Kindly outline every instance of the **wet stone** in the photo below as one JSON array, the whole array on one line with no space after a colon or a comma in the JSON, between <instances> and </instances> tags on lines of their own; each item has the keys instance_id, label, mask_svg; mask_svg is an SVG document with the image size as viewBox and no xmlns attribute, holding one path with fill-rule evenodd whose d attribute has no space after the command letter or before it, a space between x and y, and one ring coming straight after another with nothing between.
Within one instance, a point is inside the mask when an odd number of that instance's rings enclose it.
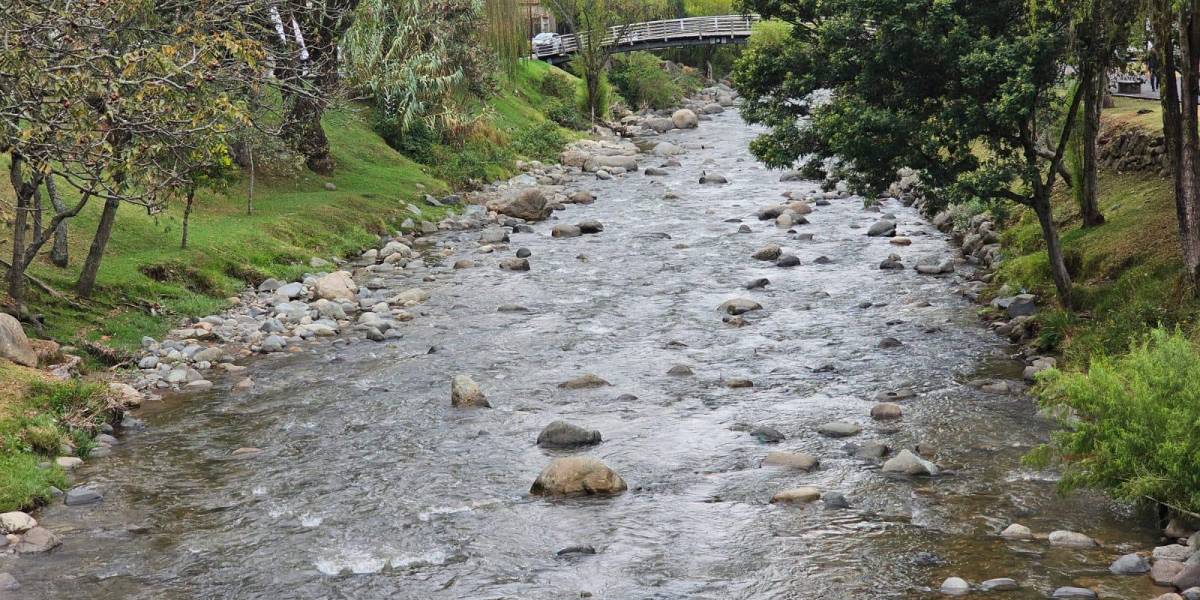
<instances>
[{"instance_id":1,"label":"wet stone","mask_svg":"<svg viewBox=\"0 0 1200 600\"><path fill-rule=\"evenodd\" d=\"M1116 559L1109 567L1109 571L1116 575L1138 575L1146 573L1150 571L1150 564L1145 558L1137 554L1127 554Z\"/></svg>"},{"instance_id":2,"label":"wet stone","mask_svg":"<svg viewBox=\"0 0 1200 600\"><path fill-rule=\"evenodd\" d=\"M1096 593L1090 589L1070 586L1065 586L1056 589L1051 597L1057 600L1087 600L1094 599L1098 597Z\"/></svg>"},{"instance_id":3,"label":"wet stone","mask_svg":"<svg viewBox=\"0 0 1200 600\"><path fill-rule=\"evenodd\" d=\"M786 439L786 436L773 427L765 425L759 425L750 430L750 436L754 438L761 443L777 443Z\"/></svg>"},{"instance_id":4,"label":"wet stone","mask_svg":"<svg viewBox=\"0 0 1200 600\"><path fill-rule=\"evenodd\" d=\"M957 596L965 595L970 592L970 585L964 579L957 577L948 577L942 584L938 590L944 595Z\"/></svg>"},{"instance_id":5,"label":"wet stone","mask_svg":"<svg viewBox=\"0 0 1200 600\"><path fill-rule=\"evenodd\" d=\"M602 441L601 433L596 430L591 430L560 420L549 424L540 432L537 438L537 445L546 448L568 448L598 444Z\"/></svg>"},{"instance_id":6,"label":"wet stone","mask_svg":"<svg viewBox=\"0 0 1200 600\"><path fill-rule=\"evenodd\" d=\"M984 581L980 585L980 590L984 592L1011 591L1019 589L1019 585L1014 579L1008 578L996 578Z\"/></svg>"},{"instance_id":7,"label":"wet stone","mask_svg":"<svg viewBox=\"0 0 1200 600\"><path fill-rule=\"evenodd\" d=\"M824 424L818 427L818 432L824 436L837 438L854 436L858 434L862 431L862 427L855 423L841 421Z\"/></svg>"}]
</instances>

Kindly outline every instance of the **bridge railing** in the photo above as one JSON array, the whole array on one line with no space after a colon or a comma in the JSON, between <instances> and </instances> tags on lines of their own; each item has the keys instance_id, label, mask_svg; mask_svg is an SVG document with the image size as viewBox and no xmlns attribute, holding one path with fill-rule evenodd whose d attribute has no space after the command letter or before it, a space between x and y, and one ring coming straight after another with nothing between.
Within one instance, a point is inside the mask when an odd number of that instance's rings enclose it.
<instances>
[{"instance_id":1,"label":"bridge railing","mask_svg":"<svg viewBox=\"0 0 1200 600\"><path fill-rule=\"evenodd\" d=\"M609 28L602 45L606 46L619 45L634 45L648 42L669 41L677 39L702 39L706 37L748 37L754 24L761 19L756 15L721 15L719 16L695 17L644 22ZM582 45L586 45L588 37L585 33L561 36L559 49L534 49L534 56L539 59L576 53Z\"/></svg>"}]
</instances>

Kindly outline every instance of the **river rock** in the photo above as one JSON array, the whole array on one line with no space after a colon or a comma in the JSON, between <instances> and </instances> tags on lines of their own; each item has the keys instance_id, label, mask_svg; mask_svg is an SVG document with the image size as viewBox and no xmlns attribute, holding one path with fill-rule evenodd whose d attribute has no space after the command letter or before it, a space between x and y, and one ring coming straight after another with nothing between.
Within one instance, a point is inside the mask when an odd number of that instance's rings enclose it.
<instances>
[{"instance_id":1,"label":"river rock","mask_svg":"<svg viewBox=\"0 0 1200 600\"><path fill-rule=\"evenodd\" d=\"M980 584L980 590L984 592L1013 591L1019 589L1019 585L1014 579L1008 578L993 578L985 581Z\"/></svg>"},{"instance_id":2,"label":"river rock","mask_svg":"<svg viewBox=\"0 0 1200 600\"><path fill-rule=\"evenodd\" d=\"M808 454L802 453L776 452L770 452L762 462L762 466L774 466L805 471L810 471L817 467L819 463L818 459Z\"/></svg>"},{"instance_id":3,"label":"river rock","mask_svg":"<svg viewBox=\"0 0 1200 600\"><path fill-rule=\"evenodd\" d=\"M1029 528L1020 524L1012 523L999 534L1006 539L1021 540L1028 540L1033 538L1033 533Z\"/></svg>"},{"instance_id":4,"label":"river rock","mask_svg":"<svg viewBox=\"0 0 1200 600\"><path fill-rule=\"evenodd\" d=\"M100 492L87 486L78 486L67 491L65 495L64 501L67 506L82 506L96 503L101 501L103 497Z\"/></svg>"},{"instance_id":5,"label":"river rock","mask_svg":"<svg viewBox=\"0 0 1200 600\"><path fill-rule=\"evenodd\" d=\"M451 402L453 407L460 408L492 408L483 392L473 379L467 375L460 374L453 377L451 383Z\"/></svg>"},{"instance_id":6,"label":"river rock","mask_svg":"<svg viewBox=\"0 0 1200 600\"><path fill-rule=\"evenodd\" d=\"M655 167L647 167L644 171L644 175L653 177L666 176L670 173L664 169Z\"/></svg>"},{"instance_id":7,"label":"river rock","mask_svg":"<svg viewBox=\"0 0 1200 600\"><path fill-rule=\"evenodd\" d=\"M897 348L903 346L903 343L895 338L891 337L885 337L880 340L877 346L881 349L890 349Z\"/></svg>"},{"instance_id":8,"label":"river rock","mask_svg":"<svg viewBox=\"0 0 1200 600\"><path fill-rule=\"evenodd\" d=\"M858 434L862 431L862 427L856 423L841 421L823 424L818 427L818 432L824 436L837 438L854 436Z\"/></svg>"},{"instance_id":9,"label":"river rock","mask_svg":"<svg viewBox=\"0 0 1200 600\"><path fill-rule=\"evenodd\" d=\"M600 461L589 457L569 457L555 459L541 472L531 487L530 494L540 496L554 496L616 494L627 490L627 484L617 473Z\"/></svg>"},{"instance_id":10,"label":"river rock","mask_svg":"<svg viewBox=\"0 0 1200 600\"><path fill-rule=\"evenodd\" d=\"M23 512L15 511L0 514L0 534L18 533L23 533L39 525L34 518Z\"/></svg>"},{"instance_id":11,"label":"river rock","mask_svg":"<svg viewBox=\"0 0 1200 600\"><path fill-rule=\"evenodd\" d=\"M673 121L674 120L662 117L652 117L644 121L643 125L661 134L676 128Z\"/></svg>"},{"instance_id":12,"label":"river rock","mask_svg":"<svg viewBox=\"0 0 1200 600\"><path fill-rule=\"evenodd\" d=\"M871 225L866 235L873 237L893 237L896 232L896 223L894 220L886 219L882 219Z\"/></svg>"},{"instance_id":13,"label":"river rock","mask_svg":"<svg viewBox=\"0 0 1200 600\"><path fill-rule=\"evenodd\" d=\"M38 526L31 529L22 535L20 541L13 546L13 551L19 554L30 554L47 552L61 545L62 541L56 534L42 527Z\"/></svg>"},{"instance_id":14,"label":"river rock","mask_svg":"<svg viewBox=\"0 0 1200 600\"><path fill-rule=\"evenodd\" d=\"M292 282L281 286L275 290L275 295L290 299L295 299L305 294L305 289L302 283L298 282Z\"/></svg>"},{"instance_id":15,"label":"river rock","mask_svg":"<svg viewBox=\"0 0 1200 600\"><path fill-rule=\"evenodd\" d=\"M537 188L526 188L513 195L492 200L486 204L488 209L504 215L530 221L540 221L546 219L552 211L541 189Z\"/></svg>"},{"instance_id":16,"label":"river rock","mask_svg":"<svg viewBox=\"0 0 1200 600\"><path fill-rule=\"evenodd\" d=\"M822 493L818 488L809 486L803 486L779 491L774 494L769 502L774 503L810 503L820 499Z\"/></svg>"},{"instance_id":17,"label":"river rock","mask_svg":"<svg viewBox=\"0 0 1200 600\"><path fill-rule=\"evenodd\" d=\"M20 589L21 586L14 576L6 572L0 572L0 591L14 591Z\"/></svg>"},{"instance_id":18,"label":"river rock","mask_svg":"<svg viewBox=\"0 0 1200 600\"><path fill-rule=\"evenodd\" d=\"M509 234L506 229L499 227L488 227L481 231L479 237L480 244L500 244L509 242Z\"/></svg>"},{"instance_id":19,"label":"river rock","mask_svg":"<svg viewBox=\"0 0 1200 600\"><path fill-rule=\"evenodd\" d=\"M314 287L314 291L317 297L330 301L341 301L356 302L358 287L353 280L350 273L345 271L335 271L316 280Z\"/></svg>"},{"instance_id":20,"label":"river rock","mask_svg":"<svg viewBox=\"0 0 1200 600\"><path fill-rule=\"evenodd\" d=\"M667 372L667 375L676 376L690 376L694 374L693 370L689 366L681 364L672 366Z\"/></svg>"},{"instance_id":21,"label":"river rock","mask_svg":"<svg viewBox=\"0 0 1200 600\"><path fill-rule=\"evenodd\" d=\"M782 253L782 248L777 244L771 243L756 251L751 257L757 260L770 261L778 259Z\"/></svg>"},{"instance_id":22,"label":"river rock","mask_svg":"<svg viewBox=\"0 0 1200 600\"><path fill-rule=\"evenodd\" d=\"M82 464L83 460L77 457L69 456L65 456L63 457L59 457L55 459L55 464L65 470L70 470L75 468Z\"/></svg>"},{"instance_id":23,"label":"river rock","mask_svg":"<svg viewBox=\"0 0 1200 600\"><path fill-rule=\"evenodd\" d=\"M698 127L698 117L691 109L679 109L672 114L671 120L676 129L691 129Z\"/></svg>"},{"instance_id":24,"label":"river rock","mask_svg":"<svg viewBox=\"0 0 1200 600\"><path fill-rule=\"evenodd\" d=\"M599 220L589 219L578 223L577 226L583 234L597 234L604 231L604 226Z\"/></svg>"},{"instance_id":25,"label":"river rock","mask_svg":"<svg viewBox=\"0 0 1200 600\"><path fill-rule=\"evenodd\" d=\"M5 313L0 313L0 357L8 360L19 365L36 368L38 364L37 354L26 335L21 325L17 319Z\"/></svg>"},{"instance_id":26,"label":"river rock","mask_svg":"<svg viewBox=\"0 0 1200 600\"><path fill-rule=\"evenodd\" d=\"M775 428L768 425L761 425L753 427L749 432L750 436L754 438L761 443L777 443L787 438L786 436Z\"/></svg>"},{"instance_id":27,"label":"river rock","mask_svg":"<svg viewBox=\"0 0 1200 600\"><path fill-rule=\"evenodd\" d=\"M1172 580L1173 585L1182 590L1200 586L1200 564L1189 564L1185 563L1180 571Z\"/></svg>"},{"instance_id":28,"label":"river rock","mask_svg":"<svg viewBox=\"0 0 1200 600\"><path fill-rule=\"evenodd\" d=\"M1182 562L1164 559L1161 559L1154 562L1150 571L1151 580L1157 585L1166 586L1173 585L1174 578L1186 567Z\"/></svg>"},{"instance_id":29,"label":"river rock","mask_svg":"<svg viewBox=\"0 0 1200 600\"><path fill-rule=\"evenodd\" d=\"M839 492L827 492L822 495L822 502L827 509L846 509L850 508L850 504L845 495Z\"/></svg>"},{"instance_id":30,"label":"river rock","mask_svg":"<svg viewBox=\"0 0 1200 600\"><path fill-rule=\"evenodd\" d=\"M1150 571L1150 564L1144 557L1137 554L1127 554L1118 558L1110 564L1109 571L1116 575L1138 575L1146 573Z\"/></svg>"},{"instance_id":31,"label":"river rock","mask_svg":"<svg viewBox=\"0 0 1200 600\"><path fill-rule=\"evenodd\" d=\"M589 191L580 190L572 193L567 198L566 202L574 204L588 205L594 203L596 197Z\"/></svg>"},{"instance_id":32,"label":"river rock","mask_svg":"<svg viewBox=\"0 0 1200 600\"><path fill-rule=\"evenodd\" d=\"M586 373L579 376L559 384L558 387L564 389L573 390L598 388L612 385L609 382L592 373Z\"/></svg>"},{"instance_id":33,"label":"river rock","mask_svg":"<svg viewBox=\"0 0 1200 600\"><path fill-rule=\"evenodd\" d=\"M1152 555L1155 560L1162 559L1180 561L1186 561L1195 550L1186 546L1178 544L1171 544L1154 548Z\"/></svg>"},{"instance_id":34,"label":"river rock","mask_svg":"<svg viewBox=\"0 0 1200 600\"><path fill-rule=\"evenodd\" d=\"M1056 589L1052 595L1052 599L1087 600L1097 598L1097 594L1090 589L1070 586L1065 586Z\"/></svg>"},{"instance_id":35,"label":"river rock","mask_svg":"<svg viewBox=\"0 0 1200 600\"><path fill-rule=\"evenodd\" d=\"M706 172L702 172L698 182L701 184L718 185L727 184L728 180L725 176L718 174L709 174Z\"/></svg>"},{"instance_id":36,"label":"river rock","mask_svg":"<svg viewBox=\"0 0 1200 600\"><path fill-rule=\"evenodd\" d=\"M901 259L898 255L893 254L879 264L879 269L884 270L903 270L904 266Z\"/></svg>"},{"instance_id":37,"label":"river rock","mask_svg":"<svg viewBox=\"0 0 1200 600\"><path fill-rule=\"evenodd\" d=\"M749 290L751 290L763 288L770 284L770 280L766 278L759 278L750 281L746 283L744 287Z\"/></svg>"},{"instance_id":38,"label":"river rock","mask_svg":"<svg viewBox=\"0 0 1200 600\"><path fill-rule=\"evenodd\" d=\"M673 143L663 141L655 145L652 151L653 155L664 157L682 155L687 151Z\"/></svg>"},{"instance_id":39,"label":"river rock","mask_svg":"<svg viewBox=\"0 0 1200 600\"><path fill-rule=\"evenodd\" d=\"M1184 600L1200 600L1200 587L1193 587L1182 591L1180 594Z\"/></svg>"},{"instance_id":40,"label":"river rock","mask_svg":"<svg viewBox=\"0 0 1200 600\"><path fill-rule=\"evenodd\" d=\"M1051 545L1055 546L1081 548L1089 548L1097 545L1093 539L1081 533L1063 530L1058 530L1049 534L1048 540Z\"/></svg>"},{"instance_id":41,"label":"river rock","mask_svg":"<svg viewBox=\"0 0 1200 600\"><path fill-rule=\"evenodd\" d=\"M890 449L887 445L878 441L872 440L859 445L851 444L846 447L853 457L862 460L877 460L887 455Z\"/></svg>"},{"instance_id":42,"label":"river rock","mask_svg":"<svg viewBox=\"0 0 1200 600\"><path fill-rule=\"evenodd\" d=\"M753 311L761 310L763 307L755 301L743 298L735 298L723 302L718 308L719 311L725 312L731 315L741 315Z\"/></svg>"},{"instance_id":43,"label":"river rock","mask_svg":"<svg viewBox=\"0 0 1200 600\"><path fill-rule=\"evenodd\" d=\"M785 254L776 261L776 266L783 268L789 268L801 265L800 259L796 256L791 254Z\"/></svg>"},{"instance_id":44,"label":"river rock","mask_svg":"<svg viewBox=\"0 0 1200 600\"><path fill-rule=\"evenodd\" d=\"M558 224L553 227L551 233L552 237L559 238L569 238L578 237L582 235L581 229L577 225L563 224Z\"/></svg>"},{"instance_id":45,"label":"river rock","mask_svg":"<svg viewBox=\"0 0 1200 600\"><path fill-rule=\"evenodd\" d=\"M601 433L597 430L589 430L579 426L559 420L548 424L539 434L536 442L538 446L548 448L568 448L598 444L602 441Z\"/></svg>"},{"instance_id":46,"label":"river rock","mask_svg":"<svg viewBox=\"0 0 1200 600\"><path fill-rule=\"evenodd\" d=\"M503 270L514 271L530 271L530 262L525 258L508 258L500 261L499 264L499 268Z\"/></svg>"},{"instance_id":47,"label":"river rock","mask_svg":"<svg viewBox=\"0 0 1200 600\"><path fill-rule=\"evenodd\" d=\"M901 418L903 410L898 404L890 403L879 403L872 407L870 414L873 419L880 420L888 420Z\"/></svg>"},{"instance_id":48,"label":"river rock","mask_svg":"<svg viewBox=\"0 0 1200 600\"><path fill-rule=\"evenodd\" d=\"M948 577L942 584L938 590L945 595L956 596L965 595L970 592L970 585L964 579L957 577Z\"/></svg>"},{"instance_id":49,"label":"river rock","mask_svg":"<svg viewBox=\"0 0 1200 600\"><path fill-rule=\"evenodd\" d=\"M757 218L762 221L771 220L775 220L784 213L787 209L787 207L783 205L777 204L760 208L756 212Z\"/></svg>"},{"instance_id":50,"label":"river rock","mask_svg":"<svg viewBox=\"0 0 1200 600\"><path fill-rule=\"evenodd\" d=\"M590 545L576 545L563 548L556 552L556 556L566 556L578 554L587 555L592 555L596 554L596 549Z\"/></svg>"},{"instance_id":51,"label":"river rock","mask_svg":"<svg viewBox=\"0 0 1200 600\"><path fill-rule=\"evenodd\" d=\"M931 462L920 457L909 450L905 449L900 451L897 455L884 463L882 469L886 473L892 473L913 476L930 476L938 474L938 468Z\"/></svg>"}]
</instances>

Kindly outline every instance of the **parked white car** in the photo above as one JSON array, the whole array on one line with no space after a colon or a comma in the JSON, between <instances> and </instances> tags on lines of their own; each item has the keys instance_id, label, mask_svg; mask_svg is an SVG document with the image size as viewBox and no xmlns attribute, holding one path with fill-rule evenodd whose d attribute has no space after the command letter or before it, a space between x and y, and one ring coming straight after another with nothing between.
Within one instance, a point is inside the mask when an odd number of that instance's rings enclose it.
<instances>
[{"instance_id":1,"label":"parked white car","mask_svg":"<svg viewBox=\"0 0 1200 600\"><path fill-rule=\"evenodd\" d=\"M560 35L552 32L542 32L534 36L531 41L534 54L541 56L542 55L556 54L561 53L563 43Z\"/></svg>"}]
</instances>

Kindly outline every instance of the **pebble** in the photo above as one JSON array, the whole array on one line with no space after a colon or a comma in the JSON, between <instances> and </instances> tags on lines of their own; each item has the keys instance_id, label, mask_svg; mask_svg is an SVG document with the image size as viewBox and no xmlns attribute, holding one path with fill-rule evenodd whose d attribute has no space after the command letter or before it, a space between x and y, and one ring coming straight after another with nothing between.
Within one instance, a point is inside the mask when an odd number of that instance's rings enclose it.
<instances>
[{"instance_id":1,"label":"pebble","mask_svg":"<svg viewBox=\"0 0 1200 600\"><path fill-rule=\"evenodd\" d=\"M818 427L818 432L823 435L836 438L853 436L858 434L862 431L862 427L855 423L841 421L824 424Z\"/></svg>"},{"instance_id":2,"label":"pebble","mask_svg":"<svg viewBox=\"0 0 1200 600\"><path fill-rule=\"evenodd\" d=\"M771 503L810 503L820 499L821 493L818 488L809 486L801 487L783 490L774 494L771 499Z\"/></svg>"},{"instance_id":3,"label":"pebble","mask_svg":"<svg viewBox=\"0 0 1200 600\"><path fill-rule=\"evenodd\" d=\"M802 453L770 452L762 462L762 466L776 466L806 471L810 471L817 467L819 463L818 459L808 454Z\"/></svg>"},{"instance_id":4,"label":"pebble","mask_svg":"<svg viewBox=\"0 0 1200 600\"><path fill-rule=\"evenodd\" d=\"M964 595L970 592L970 585L964 579L957 577L948 577L942 584L938 590L944 595L957 596Z\"/></svg>"},{"instance_id":5,"label":"pebble","mask_svg":"<svg viewBox=\"0 0 1200 600\"><path fill-rule=\"evenodd\" d=\"M1019 585L1014 579L1008 578L995 578L984 581L980 585L980 590L985 592L1004 591L1013 591L1019 589Z\"/></svg>"},{"instance_id":6,"label":"pebble","mask_svg":"<svg viewBox=\"0 0 1200 600\"><path fill-rule=\"evenodd\" d=\"M872 407L869 415L876 420L891 420L901 418L903 410L898 404L892 403L879 403Z\"/></svg>"},{"instance_id":7,"label":"pebble","mask_svg":"<svg viewBox=\"0 0 1200 600\"><path fill-rule=\"evenodd\" d=\"M1084 600L1097 598L1097 594L1090 589L1070 586L1065 586L1056 589L1052 595L1053 599L1061 599Z\"/></svg>"},{"instance_id":8,"label":"pebble","mask_svg":"<svg viewBox=\"0 0 1200 600\"><path fill-rule=\"evenodd\" d=\"M1049 534L1048 541L1053 546L1083 548L1093 547L1097 545L1093 539L1083 534L1075 532L1063 530L1058 530Z\"/></svg>"},{"instance_id":9,"label":"pebble","mask_svg":"<svg viewBox=\"0 0 1200 600\"><path fill-rule=\"evenodd\" d=\"M1016 540L1028 540L1033 538L1032 531L1027 527L1021 524L1013 523L1004 529L1000 534L1004 538Z\"/></svg>"}]
</instances>

